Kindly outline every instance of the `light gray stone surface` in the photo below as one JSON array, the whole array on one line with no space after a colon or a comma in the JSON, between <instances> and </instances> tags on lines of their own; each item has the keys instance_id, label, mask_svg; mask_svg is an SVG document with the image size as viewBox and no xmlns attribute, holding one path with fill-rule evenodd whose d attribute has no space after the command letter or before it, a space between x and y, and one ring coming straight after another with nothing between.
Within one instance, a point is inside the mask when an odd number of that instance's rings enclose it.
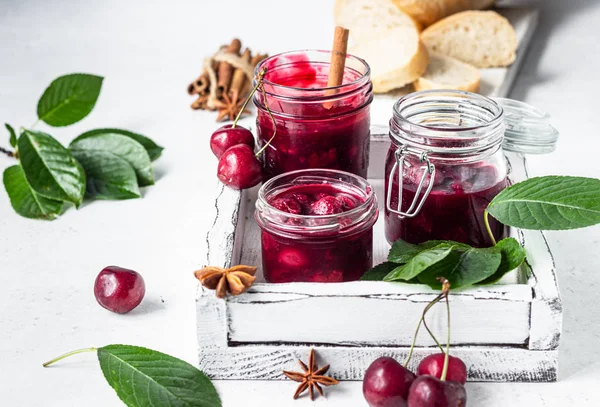
<instances>
[{"instance_id":1,"label":"light gray stone surface","mask_svg":"<svg viewBox=\"0 0 600 407\"><path fill-rule=\"evenodd\" d=\"M121 403L105 382L93 354L81 355L48 370L41 367L43 361L71 349L115 343L137 344L160 350L196 363L194 280L191 273L204 260L204 238L211 215L216 163L208 148L208 138L215 127L213 114L190 111L185 87L199 72L204 56L236 35L256 51L329 47L332 30L330 1L164 1L1 0L0 9L0 120L19 126L34 123L36 102L44 87L56 76L70 72L91 72L107 77L97 107L87 119L73 126L50 131L65 143L84 130L104 126L124 127L144 133L166 147L164 155L155 165L158 183L145 191L143 200L89 203L51 223L30 221L14 215L4 192L0 192L0 286L3 291L0 312L0 404L10 406L117 406ZM552 155L529 158L532 175L564 174L600 177L598 107L600 54L595 51L600 37L600 2L593 0L540 0L541 22L511 97L527 101L553 114L553 124L563 133L557 151ZM548 233L556 257L565 311L560 363L560 381L552 384L468 384L469 406L600 406L597 388L600 381L600 307L597 300L600 287L600 226L579 231ZM147 293L144 303L129 315L117 316L96 305L91 288L98 270L111 263L140 270L146 279ZM306 400L291 402L294 384L286 382L220 382L216 384L226 406L280 406L310 404ZM325 406L364 406L360 383L346 383L328 391L328 398L314 403ZM2 155L0 167L10 166L10 160ZM9 140L0 138L0 144L6 146Z\"/></svg>"}]
</instances>

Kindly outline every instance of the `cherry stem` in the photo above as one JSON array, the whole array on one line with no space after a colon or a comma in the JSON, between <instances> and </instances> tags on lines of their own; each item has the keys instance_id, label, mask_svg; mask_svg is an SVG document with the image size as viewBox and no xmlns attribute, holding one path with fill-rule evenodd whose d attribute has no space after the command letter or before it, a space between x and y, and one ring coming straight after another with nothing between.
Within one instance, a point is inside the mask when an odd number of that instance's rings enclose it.
<instances>
[{"instance_id":1,"label":"cherry stem","mask_svg":"<svg viewBox=\"0 0 600 407\"><path fill-rule=\"evenodd\" d=\"M494 246L497 244L496 240L491 230L491 229L489 221L489 214L487 210L487 208L484 212L484 221L487 232Z\"/></svg>"},{"instance_id":2,"label":"cherry stem","mask_svg":"<svg viewBox=\"0 0 600 407\"><path fill-rule=\"evenodd\" d=\"M266 68L262 68L257 75L257 83L251 91L244 102L239 111L233 123L231 128L235 128L245 109L247 105L258 88L262 85L262 81L266 72Z\"/></svg>"},{"instance_id":3,"label":"cherry stem","mask_svg":"<svg viewBox=\"0 0 600 407\"><path fill-rule=\"evenodd\" d=\"M2 147L0 147L0 152L5 154L10 157L15 158L16 158L16 154L12 151L9 150Z\"/></svg>"},{"instance_id":4,"label":"cherry stem","mask_svg":"<svg viewBox=\"0 0 600 407\"><path fill-rule=\"evenodd\" d=\"M268 105L266 93L264 89L264 86L261 86L260 88L263 95L264 103L265 103L265 107L270 117L273 124L274 131L273 134L266 144L254 155L258 158L271 143L275 137L277 131L276 122L272 113Z\"/></svg>"},{"instance_id":5,"label":"cherry stem","mask_svg":"<svg viewBox=\"0 0 600 407\"><path fill-rule=\"evenodd\" d=\"M440 294L426 306L420 319L417 326L413 339L407 358L404 363L404 367L407 367L412 357L417 338L421 325L424 321L425 316L428 311L438 302L443 298L444 294ZM443 348L438 344L438 345L443 353ZM436 342L437 344L437 339Z\"/></svg>"},{"instance_id":6,"label":"cherry stem","mask_svg":"<svg viewBox=\"0 0 600 407\"><path fill-rule=\"evenodd\" d=\"M433 333L428 326L426 321L424 317L423 320L423 324L426 329L431 337L434 341L442 353L446 353L444 349Z\"/></svg>"},{"instance_id":7,"label":"cherry stem","mask_svg":"<svg viewBox=\"0 0 600 407\"><path fill-rule=\"evenodd\" d=\"M440 280L443 284L443 294L446 300L447 316L447 339L445 356L444 360L444 364L440 380L442 381L446 381L449 363L449 357L451 334L450 336L451 330L451 324L450 311L449 298L448 293L449 295L450 284L447 280L442 277Z\"/></svg>"},{"instance_id":8,"label":"cherry stem","mask_svg":"<svg viewBox=\"0 0 600 407\"><path fill-rule=\"evenodd\" d=\"M52 364L70 356L82 353L91 352L97 351L97 348L91 347L93 348L87 348L75 350L64 354L51 360L44 363L43 362L43 367L47 367Z\"/></svg>"}]
</instances>

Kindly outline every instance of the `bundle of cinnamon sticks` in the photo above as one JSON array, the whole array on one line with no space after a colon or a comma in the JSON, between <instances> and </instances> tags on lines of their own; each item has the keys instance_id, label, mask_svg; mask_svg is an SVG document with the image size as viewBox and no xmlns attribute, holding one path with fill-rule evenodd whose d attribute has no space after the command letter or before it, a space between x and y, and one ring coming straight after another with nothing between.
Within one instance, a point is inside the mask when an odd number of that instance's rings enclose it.
<instances>
[{"instance_id":1,"label":"bundle of cinnamon sticks","mask_svg":"<svg viewBox=\"0 0 600 407\"><path fill-rule=\"evenodd\" d=\"M209 64L216 76L216 83L212 84L210 79L211 75L207 66L205 66L200 76L188 85L187 94L198 97L190 106L195 110L219 110L217 121L228 120L233 120L247 97L252 87L252 82L248 75L248 68L252 69L268 55L260 54L253 55L249 48L245 48L242 53L242 42L236 38L228 45L222 46L216 55L226 55L229 62L216 60L221 58L210 59ZM211 93L211 86L216 86L215 91ZM244 62L247 69L242 69Z\"/></svg>"}]
</instances>

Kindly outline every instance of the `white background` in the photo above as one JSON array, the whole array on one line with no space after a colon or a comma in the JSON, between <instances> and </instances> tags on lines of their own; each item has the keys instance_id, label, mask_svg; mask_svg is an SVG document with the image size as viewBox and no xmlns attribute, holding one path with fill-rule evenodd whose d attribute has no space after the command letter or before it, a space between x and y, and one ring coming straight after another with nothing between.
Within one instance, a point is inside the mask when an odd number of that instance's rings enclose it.
<instances>
[{"instance_id":1,"label":"white background","mask_svg":"<svg viewBox=\"0 0 600 407\"><path fill-rule=\"evenodd\" d=\"M193 270L203 265L205 234L213 215L216 161L208 149L208 139L215 126L213 113L191 111L185 86L199 74L203 58L236 35L255 51L277 52L301 48L328 48L332 34L332 1L166 1L0 0L0 121L26 127L35 121L35 107L42 90L58 75L73 72L90 72L106 77L101 95L92 115L74 126L54 130L40 124L64 143L86 130L98 127L121 127L143 133L167 148L155 167L157 185L145 190L143 200L86 203L79 211L71 209L55 222L29 221L13 213L4 190L0 191L0 406L121 406L113 390L105 382L94 354L80 355L50 369L42 369L41 362L71 349L115 343L135 344L157 349L194 363L196 359ZM530 168L533 175L564 174L600 177L599 76L600 2L592 0L542 1L541 25L511 95L552 113L554 125L561 131L560 144L555 154L530 158ZM555 253L565 309L564 333L560 351L560 382L551 384L468 384L469 406L600 406L600 308L598 302L600 287L600 226L579 231L548 233L550 244ZM115 315L96 305L92 290L94 278L103 267L114 264L141 271L147 284L147 296L140 307L128 315ZM296 385L289 382L217 382L225 406L279 406L311 404L308 400L290 401ZM364 406L360 383L347 382L327 391L327 399L318 399L317 405L340 406ZM0 170L12 164L10 158L0 156ZM8 137L0 136L0 145L8 146Z\"/></svg>"}]
</instances>

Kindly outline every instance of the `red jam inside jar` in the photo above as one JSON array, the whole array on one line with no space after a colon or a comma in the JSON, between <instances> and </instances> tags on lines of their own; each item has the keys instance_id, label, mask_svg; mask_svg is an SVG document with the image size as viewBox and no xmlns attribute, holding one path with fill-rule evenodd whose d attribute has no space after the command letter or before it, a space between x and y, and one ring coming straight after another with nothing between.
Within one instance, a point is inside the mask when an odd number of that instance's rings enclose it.
<instances>
[{"instance_id":1,"label":"red jam inside jar","mask_svg":"<svg viewBox=\"0 0 600 407\"><path fill-rule=\"evenodd\" d=\"M386 239L391 243L399 239L414 243L421 243L428 240L452 240L478 247L488 247L494 245L484 222L484 212L491 200L508 185L506 161L501 146L504 133L503 111L493 100L476 94L458 91L426 91L413 93L399 100L394 107L394 116L390 121L390 137L392 141L386 161L386 186L385 227ZM509 229L489 216L489 226L496 240L506 237Z\"/></svg>"},{"instance_id":2,"label":"red jam inside jar","mask_svg":"<svg viewBox=\"0 0 600 407\"><path fill-rule=\"evenodd\" d=\"M262 155L265 180L283 173L302 169L317 168L337 169L365 177L367 173L369 153L370 119L369 108L372 98L372 85L370 81L370 70L365 61L353 56L347 57L342 86L327 88L331 53L327 51L292 51L267 58L257 66L256 72L267 69L263 81L264 92L256 91L253 101L257 107L257 127L258 143L261 148L271 140L276 127L276 134Z\"/></svg>"},{"instance_id":3,"label":"red jam inside jar","mask_svg":"<svg viewBox=\"0 0 600 407\"><path fill-rule=\"evenodd\" d=\"M365 180L352 174L333 170L318 169L297 171L276 177L265 183L259 192L255 218L261 229L263 271L265 279L272 283L299 282L340 282L357 280L372 266L373 226L378 216L377 203L373 190Z\"/></svg>"},{"instance_id":4,"label":"red jam inside jar","mask_svg":"<svg viewBox=\"0 0 600 407\"><path fill-rule=\"evenodd\" d=\"M420 243L434 238L438 240L451 240L469 244L475 247L488 247L493 245L486 228L483 214L491 200L507 186L507 181L496 176L496 170L492 165L479 169L476 178L469 180L461 180L460 174L445 173L426 199L417 216L401 218L388 213L385 219L386 238L390 243L400 239L413 243ZM402 208L408 208L415 198L416 189L414 185L403 186L402 201ZM490 227L495 237L500 239L506 237L507 233L506 227L490 216ZM392 187L391 203L392 207L398 207L398 180L394 179ZM394 160L388 160L388 167L392 164ZM385 169L388 175L392 168Z\"/></svg>"}]
</instances>

